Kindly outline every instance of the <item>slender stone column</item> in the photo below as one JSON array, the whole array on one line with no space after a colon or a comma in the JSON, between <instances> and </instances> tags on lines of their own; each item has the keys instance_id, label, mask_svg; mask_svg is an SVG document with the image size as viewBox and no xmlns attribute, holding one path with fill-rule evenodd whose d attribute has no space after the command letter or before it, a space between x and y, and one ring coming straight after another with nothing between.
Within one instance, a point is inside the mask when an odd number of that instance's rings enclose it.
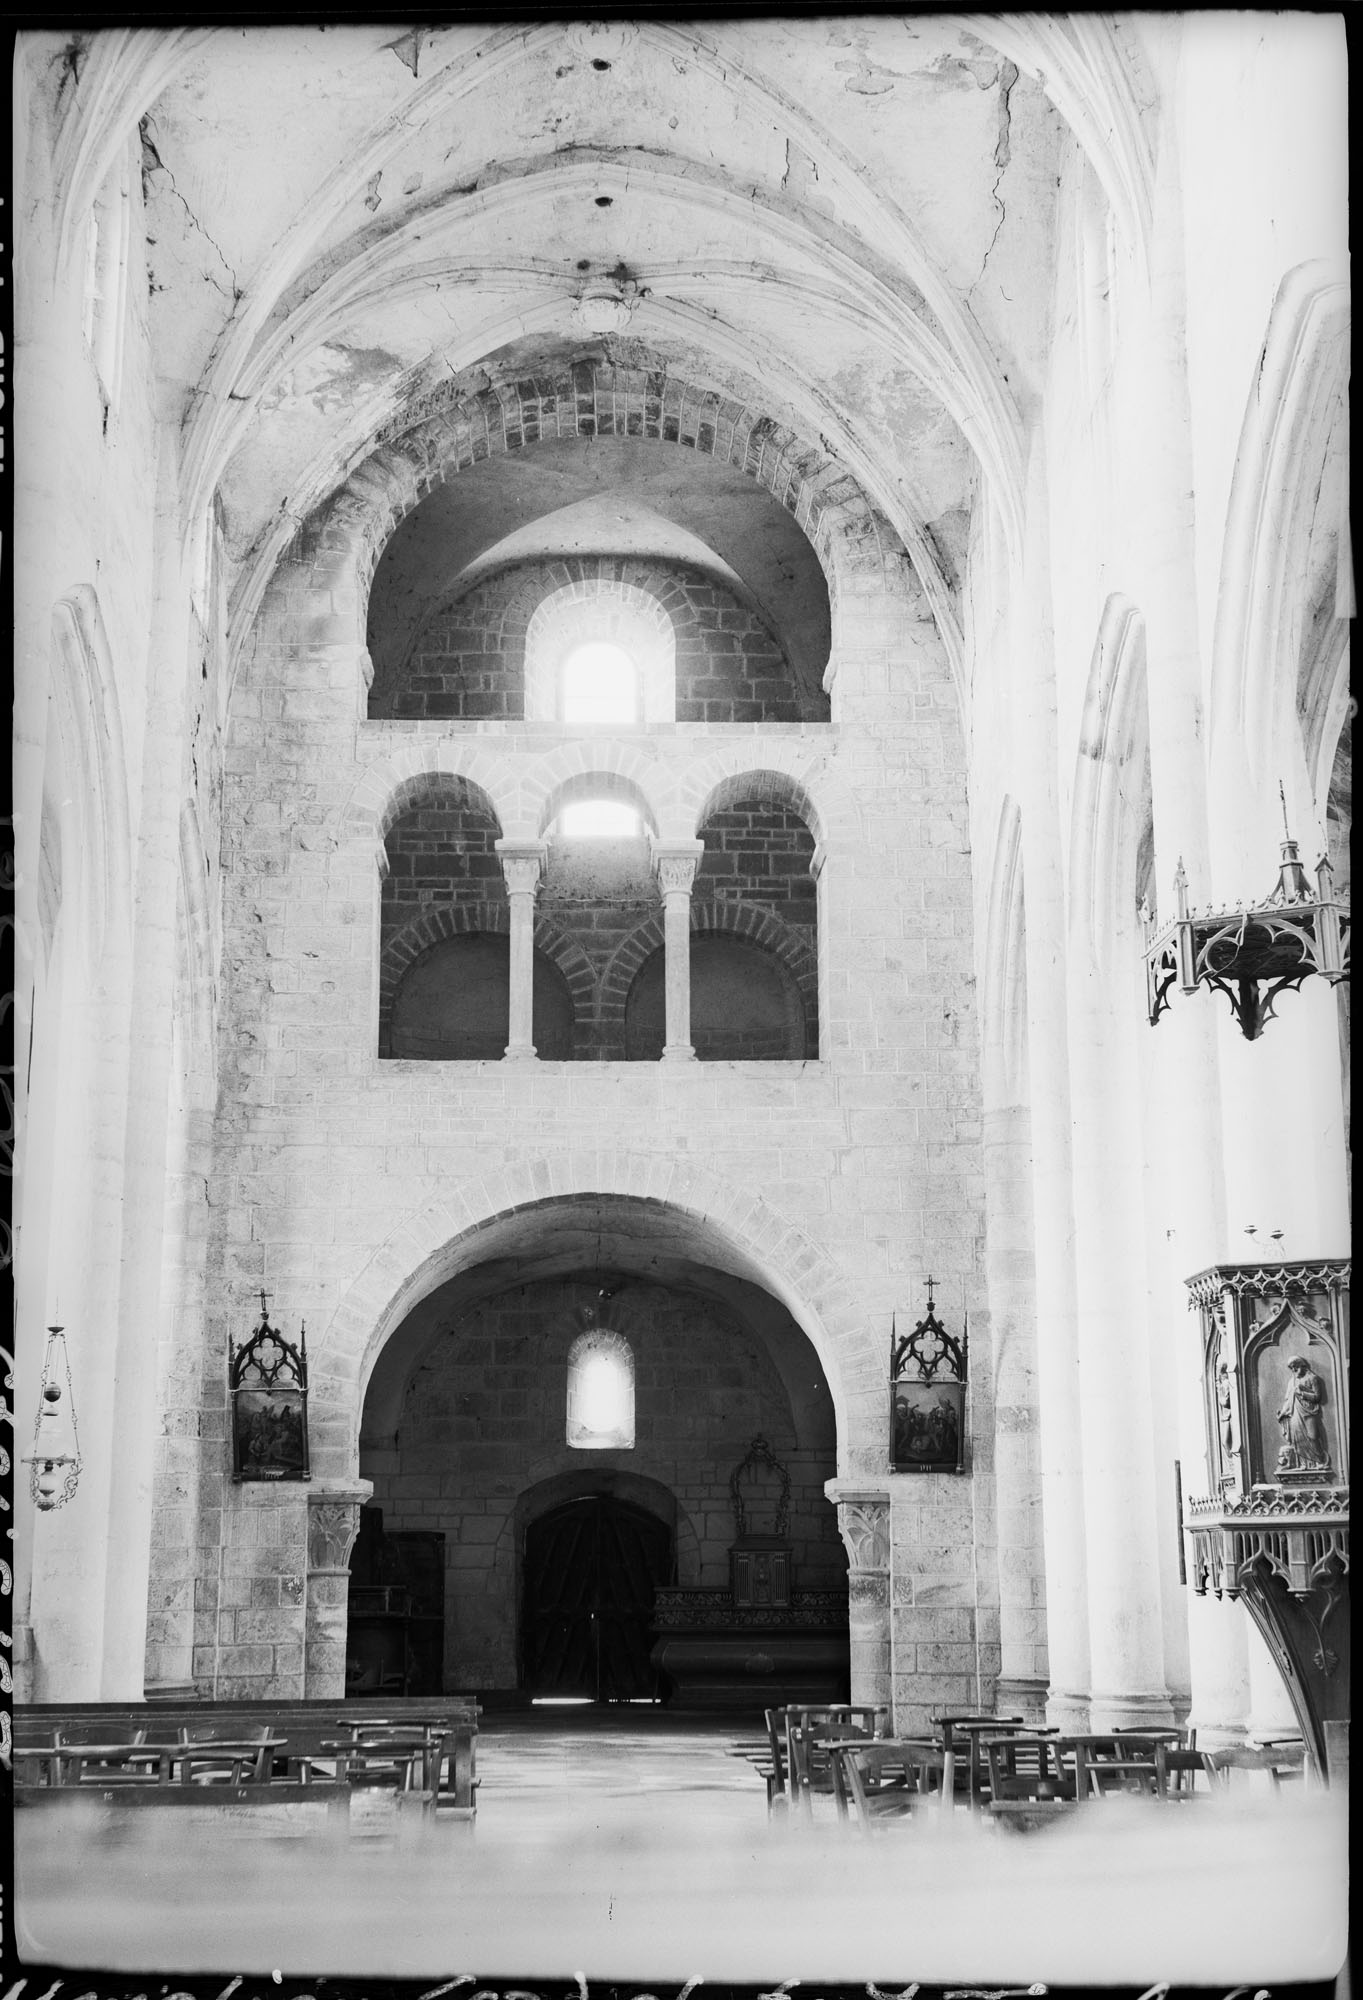
<instances>
[{"instance_id":1,"label":"slender stone column","mask_svg":"<svg viewBox=\"0 0 1363 2000\"><path fill-rule=\"evenodd\" d=\"M993 1453L997 1524L1000 1662L999 1710L1020 1710L1031 1720L1044 1720L1048 1670L1035 1321L1034 1219L1031 1195L1031 1124L1028 1106L1016 1104L985 1110L983 1122L985 1176L990 1223L985 1260L993 1351L994 1436Z\"/></svg>"},{"instance_id":2,"label":"slender stone column","mask_svg":"<svg viewBox=\"0 0 1363 2000\"><path fill-rule=\"evenodd\" d=\"M1027 785L1021 802L1026 904L1027 1053L1035 1242L1035 1320L1049 1683L1047 1720L1064 1728L1087 1729L1090 1670L1086 1540L1079 1400L1078 1321L1075 1282L1068 1025L1065 985L1056 972L1065 962L1067 927L1056 778L1057 754L1056 682L1048 569L1048 504L1044 447L1040 437L1033 442L1027 491L1027 544L1010 621L1010 644L1017 662L1019 742L1025 746Z\"/></svg>"},{"instance_id":3,"label":"slender stone column","mask_svg":"<svg viewBox=\"0 0 1363 2000\"><path fill-rule=\"evenodd\" d=\"M850 1697L854 1703L889 1705L892 1698L889 1567L890 1563L889 1502L887 1492L855 1490L835 1480L826 1483L825 1491L838 1507L839 1529L849 1556Z\"/></svg>"},{"instance_id":4,"label":"slender stone column","mask_svg":"<svg viewBox=\"0 0 1363 2000\"><path fill-rule=\"evenodd\" d=\"M698 840L654 844L653 859L664 901L666 1025L663 1060L695 1060L695 1053L690 1040L690 908L692 884L705 844Z\"/></svg>"},{"instance_id":5,"label":"slender stone column","mask_svg":"<svg viewBox=\"0 0 1363 2000\"><path fill-rule=\"evenodd\" d=\"M1075 939L1069 965L1069 1027L1073 1137L1076 1294L1079 1306L1079 1386L1092 1671L1090 1725L1095 1730L1171 1722L1173 1712L1166 1683L1159 1533L1167 1519L1157 1508L1153 1394L1150 1376L1148 1270L1145 1254L1136 1032L1143 1027L1134 1005L1126 1017L1101 984L1083 941ZM1136 948L1129 935L1115 940L1107 978L1120 996L1139 991L1128 971Z\"/></svg>"},{"instance_id":6,"label":"slender stone column","mask_svg":"<svg viewBox=\"0 0 1363 2000\"><path fill-rule=\"evenodd\" d=\"M344 1694L350 1552L358 1533L360 1509L372 1493L372 1483L363 1479L351 1487L311 1487L308 1496L308 1538L304 1678L303 1698L336 1699Z\"/></svg>"},{"instance_id":7,"label":"slender stone column","mask_svg":"<svg viewBox=\"0 0 1363 2000\"><path fill-rule=\"evenodd\" d=\"M1208 899L1212 878L1203 689L1205 676L1198 616L1193 498L1195 488L1185 335L1184 249L1177 137L1162 141L1157 169L1148 327L1132 344L1140 392L1140 448L1131 467L1140 601L1144 610L1158 917L1171 914L1178 861ZM1141 1028L1147 1066L1146 1195L1152 1304L1152 1373L1168 1385L1165 1410L1156 1409L1156 1449L1163 1469L1177 1455L1186 1498L1208 1492L1198 1318L1189 1314L1185 1278L1234 1252L1228 1236L1217 1012L1209 996L1178 996L1156 1029ZM1247 1615L1238 1604L1198 1595L1169 1574L1177 1550L1169 1536L1163 1537L1166 1671L1171 1689L1187 1681L1193 1723L1208 1744L1241 1736L1248 1697ZM1186 1627L1187 1661L1179 1661L1180 1627Z\"/></svg>"},{"instance_id":8,"label":"slender stone column","mask_svg":"<svg viewBox=\"0 0 1363 2000\"><path fill-rule=\"evenodd\" d=\"M533 1059L536 1054L533 1038L533 990L535 905L547 850L544 843L498 839L495 848L502 862L510 909L509 1039L505 1052L506 1059Z\"/></svg>"}]
</instances>

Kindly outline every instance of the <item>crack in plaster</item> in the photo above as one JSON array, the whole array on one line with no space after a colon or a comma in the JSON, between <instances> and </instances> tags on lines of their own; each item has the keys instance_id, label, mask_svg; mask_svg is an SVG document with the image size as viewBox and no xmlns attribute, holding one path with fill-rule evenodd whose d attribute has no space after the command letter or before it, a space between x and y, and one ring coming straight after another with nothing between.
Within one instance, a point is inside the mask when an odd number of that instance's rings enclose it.
<instances>
[{"instance_id":1,"label":"crack in plaster","mask_svg":"<svg viewBox=\"0 0 1363 2000\"><path fill-rule=\"evenodd\" d=\"M1019 78L1018 67L1010 60L1005 60L999 71L998 133L994 152L995 176L989 197L998 207L998 219L983 257L976 284L982 279L1006 217L1006 207L1000 195L1000 187L1011 156L1011 93Z\"/></svg>"},{"instance_id":2,"label":"crack in plaster","mask_svg":"<svg viewBox=\"0 0 1363 2000\"><path fill-rule=\"evenodd\" d=\"M60 109L63 97L69 85L78 90L81 78L81 66L88 53L84 40L78 35L52 58L53 65L61 65L56 97L56 106Z\"/></svg>"},{"instance_id":3,"label":"crack in plaster","mask_svg":"<svg viewBox=\"0 0 1363 2000\"><path fill-rule=\"evenodd\" d=\"M219 245L193 212L177 185L174 174L161 157L151 133L151 120L148 115L140 121L139 130L143 156L144 174L160 170L165 174L172 194L180 203L190 224L211 247L227 273L231 283L230 295L234 305L242 299L243 291L238 282L236 273ZM225 289L219 280L203 274L221 290Z\"/></svg>"}]
</instances>

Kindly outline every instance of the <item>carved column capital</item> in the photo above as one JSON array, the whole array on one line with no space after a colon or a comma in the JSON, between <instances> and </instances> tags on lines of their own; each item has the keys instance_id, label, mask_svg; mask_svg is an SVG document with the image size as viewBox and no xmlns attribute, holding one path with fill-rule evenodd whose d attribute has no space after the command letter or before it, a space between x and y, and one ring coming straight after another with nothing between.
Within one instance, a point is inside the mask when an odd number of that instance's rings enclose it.
<instances>
[{"instance_id":1,"label":"carved column capital","mask_svg":"<svg viewBox=\"0 0 1363 2000\"><path fill-rule=\"evenodd\" d=\"M310 1490L308 1496L308 1574L347 1571L351 1550L358 1532L360 1509L372 1493L372 1482L361 1481L355 1487Z\"/></svg>"},{"instance_id":2,"label":"carved column capital","mask_svg":"<svg viewBox=\"0 0 1363 2000\"><path fill-rule=\"evenodd\" d=\"M508 896L527 895L533 896L538 892L547 855L547 844L541 841L530 841L499 838L495 843L495 849L501 862Z\"/></svg>"},{"instance_id":3,"label":"carved column capital","mask_svg":"<svg viewBox=\"0 0 1363 2000\"><path fill-rule=\"evenodd\" d=\"M704 853L704 842L698 839L681 841L653 841L651 853L652 863L663 895L690 894L699 862Z\"/></svg>"},{"instance_id":4,"label":"carved column capital","mask_svg":"<svg viewBox=\"0 0 1363 2000\"><path fill-rule=\"evenodd\" d=\"M888 1496L878 1493L854 1491L829 1491L838 1509L839 1530L848 1553L851 1577L887 1574L890 1566L890 1529ZM829 1482L830 1488L836 1488L837 1482Z\"/></svg>"}]
</instances>

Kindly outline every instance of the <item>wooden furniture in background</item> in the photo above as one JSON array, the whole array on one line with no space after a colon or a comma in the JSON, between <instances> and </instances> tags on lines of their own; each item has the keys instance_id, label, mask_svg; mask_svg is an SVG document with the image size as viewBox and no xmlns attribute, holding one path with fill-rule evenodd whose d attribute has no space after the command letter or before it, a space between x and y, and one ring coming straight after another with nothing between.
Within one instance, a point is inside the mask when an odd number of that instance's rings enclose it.
<instances>
[{"instance_id":1,"label":"wooden furniture in background","mask_svg":"<svg viewBox=\"0 0 1363 2000\"><path fill-rule=\"evenodd\" d=\"M941 1744L928 1739L878 1739L860 1742L844 1740L827 1744L835 1798L840 1816L853 1819L862 1832L908 1816L930 1798L940 1803L944 1796L946 1754Z\"/></svg>"}]
</instances>

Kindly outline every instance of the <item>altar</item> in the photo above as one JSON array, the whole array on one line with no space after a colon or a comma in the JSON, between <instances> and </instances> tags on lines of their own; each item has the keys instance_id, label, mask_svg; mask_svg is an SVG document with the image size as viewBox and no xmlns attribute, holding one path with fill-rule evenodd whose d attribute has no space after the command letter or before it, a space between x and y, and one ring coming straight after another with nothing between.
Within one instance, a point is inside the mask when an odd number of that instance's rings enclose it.
<instances>
[{"instance_id":1,"label":"altar","mask_svg":"<svg viewBox=\"0 0 1363 2000\"><path fill-rule=\"evenodd\" d=\"M847 1589L798 1590L793 1587L793 1548L788 1538L790 1479L763 1437L757 1436L729 1479L737 1535L729 1551L729 1587L659 1587L654 1594L652 1665L660 1677L669 1705L676 1708L755 1709L800 1704L820 1705L847 1699L850 1673ZM749 1515L769 1521L770 1532L751 1527Z\"/></svg>"}]
</instances>

